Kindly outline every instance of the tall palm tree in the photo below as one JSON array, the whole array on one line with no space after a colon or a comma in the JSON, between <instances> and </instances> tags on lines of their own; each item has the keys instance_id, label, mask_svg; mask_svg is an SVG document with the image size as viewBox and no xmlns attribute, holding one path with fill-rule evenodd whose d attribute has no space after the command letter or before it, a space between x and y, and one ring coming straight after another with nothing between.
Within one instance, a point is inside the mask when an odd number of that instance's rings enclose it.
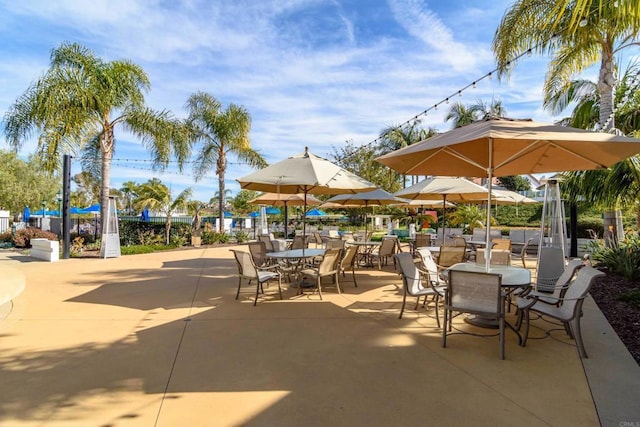
<instances>
[{"instance_id":1,"label":"tall palm tree","mask_svg":"<svg viewBox=\"0 0 640 427\"><path fill-rule=\"evenodd\" d=\"M517 0L506 12L494 35L493 48L501 75L507 74L516 56L530 49L533 52L552 55L544 87L545 99L559 87L564 86L575 74L600 61L598 89L600 99L599 126L607 128L614 128L613 111L613 92L616 79L616 68L615 55L623 49L638 45L637 39L640 28L640 2L634 0Z\"/></svg>"},{"instance_id":2,"label":"tall palm tree","mask_svg":"<svg viewBox=\"0 0 640 427\"><path fill-rule=\"evenodd\" d=\"M445 118L445 122L453 121L453 127L456 128L467 125L474 122L478 120L478 116L476 111L472 108L467 106L460 102L454 102L451 106Z\"/></svg>"},{"instance_id":3,"label":"tall palm tree","mask_svg":"<svg viewBox=\"0 0 640 427\"><path fill-rule=\"evenodd\" d=\"M189 132L189 137L199 148L198 159L194 169L196 180L203 178L205 174L215 166L216 173L219 182L218 203L220 219L219 226L219 231L224 232L225 173L227 166L227 155L232 154L240 160L254 167L264 167L268 164L261 155L251 147L249 136L251 121L249 113L241 106L231 104L224 110L214 96L204 92L196 92L189 97L185 106L188 112L187 125Z\"/></svg>"},{"instance_id":4,"label":"tall palm tree","mask_svg":"<svg viewBox=\"0 0 640 427\"><path fill-rule=\"evenodd\" d=\"M378 156L414 144L430 137L437 133L436 129L430 128L426 129L420 126L420 121L416 120L411 123L406 123L399 126L390 126L382 130L379 134L380 143ZM403 187L406 187L406 176L403 176ZM412 184L417 182L417 175L412 178Z\"/></svg>"},{"instance_id":5,"label":"tall palm tree","mask_svg":"<svg viewBox=\"0 0 640 427\"><path fill-rule=\"evenodd\" d=\"M172 198L171 190L157 178L153 178L139 187L139 197L136 203L135 207L140 210L147 209L151 209L160 212L166 216L165 230L166 244L170 244L170 232L172 220L172 215L178 210L185 209L191 196L192 192L192 188L187 188L174 198Z\"/></svg>"},{"instance_id":6,"label":"tall palm tree","mask_svg":"<svg viewBox=\"0 0 640 427\"><path fill-rule=\"evenodd\" d=\"M133 202L137 195L138 189L139 187L137 183L133 181L125 181L121 186L120 190L123 195L124 201L128 214L131 215L133 211Z\"/></svg>"},{"instance_id":7,"label":"tall palm tree","mask_svg":"<svg viewBox=\"0 0 640 427\"><path fill-rule=\"evenodd\" d=\"M116 144L115 127L122 127L139 137L146 148L150 150L157 166L166 167L173 153L181 165L188 156L189 148L181 124L165 111L157 112L145 107L144 94L150 87L149 79L143 69L127 60L104 61L87 48L75 43L63 43L51 52L50 68L19 97L6 113L4 131L8 142L17 150L34 133L38 133L38 152L46 162L47 168L53 170L58 163L62 153L71 145L80 146L93 142L99 149L101 157L101 214L105 218L109 191L111 161Z\"/></svg>"}]
</instances>

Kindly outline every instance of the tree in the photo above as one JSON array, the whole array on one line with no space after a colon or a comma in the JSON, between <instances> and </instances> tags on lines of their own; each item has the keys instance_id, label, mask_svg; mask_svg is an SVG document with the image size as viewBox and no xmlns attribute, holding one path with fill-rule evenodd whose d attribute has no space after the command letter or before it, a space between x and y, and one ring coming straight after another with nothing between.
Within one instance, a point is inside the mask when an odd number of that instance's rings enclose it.
<instances>
[{"instance_id":1,"label":"tree","mask_svg":"<svg viewBox=\"0 0 640 427\"><path fill-rule=\"evenodd\" d=\"M240 214L248 214L255 208L247 202L258 197L258 192L251 190L240 190L236 196L230 200L233 207L235 213Z\"/></svg>"},{"instance_id":2,"label":"tree","mask_svg":"<svg viewBox=\"0 0 640 427\"><path fill-rule=\"evenodd\" d=\"M498 180L499 184L508 190L515 191L527 191L531 189L531 185L530 181L523 177L518 175L508 176L499 177Z\"/></svg>"},{"instance_id":3,"label":"tree","mask_svg":"<svg viewBox=\"0 0 640 427\"><path fill-rule=\"evenodd\" d=\"M464 231L470 234L473 233L474 228L479 227L483 227L486 220L486 211L478 206L477 205L459 204L453 213L447 216L447 222L454 226L460 226L464 227ZM493 217L492 219L492 225L493 223Z\"/></svg>"},{"instance_id":4,"label":"tree","mask_svg":"<svg viewBox=\"0 0 640 427\"><path fill-rule=\"evenodd\" d=\"M195 166L195 172L196 180L203 178L205 174L215 166L216 173L219 183L219 190L218 205L220 222L219 231L224 232L224 214L225 174L227 166L227 156L231 154L254 167L264 167L268 164L261 155L251 147L249 136L251 122L249 114L243 107L231 103L225 110L221 111L222 105L211 95L204 92L197 92L190 96L186 104L188 117L186 121L190 140L199 146L198 160Z\"/></svg>"},{"instance_id":5,"label":"tree","mask_svg":"<svg viewBox=\"0 0 640 427\"><path fill-rule=\"evenodd\" d=\"M43 170L42 165L36 156L32 156L26 161L19 159L15 153L0 150L0 191L0 209L7 209L15 214L22 212L26 205L36 209L40 208L43 200L48 204L54 203L55 198L61 184L59 179Z\"/></svg>"},{"instance_id":6,"label":"tree","mask_svg":"<svg viewBox=\"0 0 640 427\"><path fill-rule=\"evenodd\" d=\"M453 127L456 128L472 123L478 120L477 113L471 108L466 106L460 102L454 102L450 108L449 111L445 117L445 122L453 121Z\"/></svg>"},{"instance_id":7,"label":"tree","mask_svg":"<svg viewBox=\"0 0 640 427\"><path fill-rule=\"evenodd\" d=\"M172 199L171 190L156 177L139 186L139 197L136 203L135 207L140 210L147 209L158 211L166 216L165 230L166 238L166 244L170 245L170 233L172 216L177 210L186 209L188 200L192 193L192 189L188 188L184 190L176 197Z\"/></svg>"},{"instance_id":8,"label":"tree","mask_svg":"<svg viewBox=\"0 0 640 427\"><path fill-rule=\"evenodd\" d=\"M132 216L133 210L133 206L134 200L138 197L139 186L136 182L132 181L126 181L121 185L120 190L123 196L123 203L126 208L128 214Z\"/></svg>"},{"instance_id":9,"label":"tree","mask_svg":"<svg viewBox=\"0 0 640 427\"><path fill-rule=\"evenodd\" d=\"M382 130L379 135L380 142L376 148L378 155L382 155L416 143L424 140L436 134L436 130L432 128L425 129L419 126L421 121L416 120L411 123L407 123L399 126L390 126ZM417 175L412 178L412 184L417 183ZM406 183L405 176L403 176L403 188ZM358 155L361 155L358 150Z\"/></svg>"},{"instance_id":10,"label":"tree","mask_svg":"<svg viewBox=\"0 0 640 427\"><path fill-rule=\"evenodd\" d=\"M609 118L613 111L613 96L616 68L615 55L624 49L639 44L636 40L640 29L640 3L636 0L517 0L504 15L494 35L493 48L498 64L500 75L506 75L514 63L516 56L529 50L541 54L548 54L552 56L544 87L545 99L559 87L564 86L573 76L600 61L599 79L597 83L600 100L600 107L598 125L604 128L614 128L614 120Z\"/></svg>"},{"instance_id":11,"label":"tree","mask_svg":"<svg viewBox=\"0 0 640 427\"><path fill-rule=\"evenodd\" d=\"M6 114L4 132L9 143L16 149L35 132L39 133L38 152L45 162L45 166L50 170L57 165L62 153L71 145L81 146L89 144L99 148L101 159L101 215L106 217L111 161L115 146L115 127L123 127L141 139L146 148L150 150L157 166L166 167L173 153L177 157L179 168L190 153L185 132L180 122L176 120L166 111L157 112L145 107L144 92L148 91L150 84L146 73L138 66L127 60L104 61L87 48L75 43L64 43L52 51L50 68L15 101Z\"/></svg>"},{"instance_id":12,"label":"tree","mask_svg":"<svg viewBox=\"0 0 640 427\"><path fill-rule=\"evenodd\" d=\"M88 203L77 207L86 207L93 203L97 202L99 199L101 188L101 184L99 180L97 180L95 176L88 172L84 171L71 177L71 179L76 185L79 192L83 194L83 198Z\"/></svg>"}]
</instances>

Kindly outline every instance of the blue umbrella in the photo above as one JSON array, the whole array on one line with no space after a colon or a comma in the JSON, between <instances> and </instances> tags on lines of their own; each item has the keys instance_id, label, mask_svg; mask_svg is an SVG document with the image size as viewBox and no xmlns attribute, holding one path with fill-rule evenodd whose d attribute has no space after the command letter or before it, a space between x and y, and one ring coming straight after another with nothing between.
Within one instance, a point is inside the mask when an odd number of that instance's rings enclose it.
<instances>
[{"instance_id":1,"label":"blue umbrella","mask_svg":"<svg viewBox=\"0 0 640 427\"><path fill-rule=\"evenodd\" d=\"M251 212L248 216L251 218L256 218L260 216L260 213L257 211L253 212Z\"/></svg>"},{"instance_id":2,"label":"blue umbrella","mask_svg":"<svg viewBox=\"0 0 640 427\"><path fill-rule=\"evenodd\" d=\"M81 208L75 207L71 207L70 210L70 214L81 214L85 213Z\"/></svg>"},{"instance_id":3,"label":"blue umbrella","mask_svg":"<svg viewBox=\"0 0 640 427\"><path fill-rule=\"evenodd\" d=\"M226 211L224 213L224 217L227 218L231 218L233 217L233 213Z\"/></svg>"},{"instance_id":4,"label":"blue umbrella","mask_svg":"<svg viewBox=\"0 0 640 427\"><path fill-rule=\"evenodd\" d=\"M28 206L27 205L24 209L23 214L23 221L25 222L29 222L30 216L30 210Z\"/></svg>"},{"instance_id":5,"label":"blue umbrella","mask_svg":"<svg viewBox=\"0 0 640 427\"><path fill-rule=\"evenodd\" d=\"M100 211L100 204L94 204L86 208L82 209L83 213L99 213Z\"/></svg>"},{"instance_id":6,"label":"blue umbrella","mask_svg":"<svg viewBox=\"0 0 640 427\"><path fill-rule=\"evenodd\" d=\"M306 216L327 216L326 212L323 211L319 209L314 208L307 212Z\"/></svg>"},{"instance_id":7,"label":"blue umbrella","mask_svg":"<svg viewBox=\"0 0 640 427\"><path fill-rule=\"evenodd\" d=\"M150 220L149 212L148 209L144 209L141 214L141 216L140 220L143 222L149 222Z\"/></svg>"},{"instance_id":8,"label":"blue umbrella","mask_svg":"<svg viewBox=\"0 0 640 427\"><path fill-rule=\"evenodd\" d=\"M266 208L266 214L269 215L278 215L281 213L279 209L274 207L268 207L270 208Z\"/></svg>"}]
</instances>

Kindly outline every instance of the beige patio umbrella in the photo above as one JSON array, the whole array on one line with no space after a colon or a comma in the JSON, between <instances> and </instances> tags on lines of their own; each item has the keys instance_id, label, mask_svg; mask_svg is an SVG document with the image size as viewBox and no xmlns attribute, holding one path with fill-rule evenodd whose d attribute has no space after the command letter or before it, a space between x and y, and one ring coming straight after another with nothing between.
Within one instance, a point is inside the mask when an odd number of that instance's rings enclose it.
<instances>
[{"instance_id":1,"label":"beige patio umbrella","mask_svg":"<svg viewBox=\"0 0 640 427\"><path fill-rule=\"evenodd\" d=\"M488 177L488 200L491 199L493 177L523 174L530 174L605 168L640 152L640 140L606 133L596 132L527 120L493 118L463 126L387 154L375 159L402 174ZM490 202L487 206L487 228L490 228ZM487 232L487 248L489 248L489 232ZM486 256L488 266L490 256Z\"/></svg>"},{"instance_id":2,"label":"beige patio umbrella","mask_svg":"<svg viewBox=\"0 0 640 427\"><path fill-rule=\"evenodd\" d=\"M497 209L497 205L511 205L516 207L516 215L518 215L518 209L519 205L524 204L533 204L542 203L537 200L527 197L521 194L514 191L503 189L497 189L493 188L492 191L493 198L492 199L492 203L496 205L496 211Z\"/></svg>"},{"instance_id":3,"label":"beige patio umbrella","mask_svg":"<svg viewBox=\"0 0 640 427\"><path fill-rule=\"evenodd\" d=\"M444 239L446 230L445 225L447 201L460 202L468 202L482 200L487 200L488 191L483 187L464 178L441 176L437 176L423 180L414 185L398 191L394 195L411 200L429 200L436 196L442 197L440 204L443 210L442 226Z\"/></svg>"},{"instance_id":4,"label":"beige patio umbrella","mask_svg":"<svg viewBox=\"0 0 640 427\"><path fill-rule=\"evenodd\" d=\"M284 206L284 228L285 236L288 236L288 206L303 206L305 203L305 198L303 193L291 194L269 193L263 193L263 194L254 199L250 200L248 203L252 204L276 206L277 207ZM316 206L322 204L322 201L309 194L306 199L306 205L311 206Z\"/></svg>"},{"instance_id":5,"label":"beige patio umbrella","mask_svg":"<svg viewBox=\"0 0 640 427\"><path fill-rule=\"evenodd\" d=\"M388 205L407 202L407 201L395 196L392 194L382 189L378 188L372 191L371 191L354 194L345 194L334 196L327 200L328 203L333 203L353 207L363 207ZM365 234L366 234L368 226L366 209L365 212Z\"/></svg>"},{"instance_id":6,"label":"beige patio umbrella","mask_svg":"<svg viewBox=\"0 0 640 427\"><path fill-rule=\"evenodd\" d=\"M303 232L306 235L306 212L307 198L309 194L338 194L363 192L375 189L376 185L323 158L309 152L306 146L304 152L290 157L244 177L237 179L242 189L290 194L302 193L304 195Z\"/></svg>"}]
</instances>

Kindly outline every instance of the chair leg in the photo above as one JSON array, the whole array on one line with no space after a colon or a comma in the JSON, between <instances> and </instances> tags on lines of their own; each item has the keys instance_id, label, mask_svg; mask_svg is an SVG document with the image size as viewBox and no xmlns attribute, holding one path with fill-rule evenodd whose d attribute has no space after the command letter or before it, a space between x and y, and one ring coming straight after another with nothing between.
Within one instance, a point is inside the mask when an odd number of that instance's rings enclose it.
<instances>
[{"instance_id":1,"label":"chair leg","mask_svg":"<svg viewBox=\"0 0 640 427\"><path fill-rule=\"evenodd\" d=\"M355 266L353 269L352 267L352 272L353 280L355 287L358 287L356 279L355 270Z\"/></svg>"},{"instance_id":2,"label":"chair leg","mask_svg":"<svg viewBox=\"0 0 640 427\"><path fill-rule=\"evenodd\" d=\"M241 276L240 278L239 276L238 283L238 287L235 299L238 300L241 286L242 280Z\"/></svg>"},{"instance_id":3,"label":"chair leg","mask_svg":"<svg viewBox=\"0 0 640 427\"><path fill-rule=\"evenodd\" d=\"M322 277L318 276L317 281L317 287L319 295L321 300L323 299L322 295L321 284L321 278Z\"/></svg>"},{"instance_id":4,"label":"chair leg","mask_svg":"<svg viewBox=\"0 0 640 427\"><path fill-rule=\"evenodd\" d=\"M278 284L280 299L282 300L283 298L281 286L282 279L281 275L278 275Z\"/></svg>"},{"instance_id":5,"label":"chair leg","mask_svg":"<svg viewBox=\"0 0 640 427\"><path fill-rule=\"evenodd\" d=\"M505 360L505 319L502 315L499 319L500 341L500 354L501 360Z\"/></svg>"},{"instance_id":6,"label":"chair leg","mask_svg":"<svg viewBox=\"0 0 640 427\"><path fill-rule=\"evenodd\" d=\"M335 281L336 287L338 291L338 295L339 294L343 293L341 291L339 280L339 276L338 272L336 272L335 277Z\"/></svg>"},{"instance_id":7,"label":"chair leg","mask_svg":"<svg viewBox=\"0 0 640 427\"><path fill-rule=\"evenodd\" d=\"M253 306L256 306L258 298L260 291L262 288L262 283L261 283L258 281L256 288L256 293Z\"/></svg>"},{"instance_id":8,"label":"chair leg","mask_svg":"<svg viewBox=\"0 0 640 427\"><path fill-rule=\"evenodd\" d=\"M581 357L586 359L588 357L582 338L581 331L580 318L578 315L574 320L573 327L576 343L579 353Z\"/></svg>"},{"instance_id":9,"label":"chair leg","mask_svg":"<svg viewBox=\"0 0 640 427\"><path fill-rule=\"evenodd\" d=\"M439 318L439 295L436 294L435 299L435 311L436 315L437 327L440 328L441 326Z\"/></svg>"},{"instance_id":10,"label":"chair leg","mask_svg":"<svg viewBox=\"0 0 640 427\"><path fill-rule=\"evenodd\" d=\"M449 311L446 306L444 309L444 326L442 329L442 347L445 348L446 346L447 326L448 320L449 322L448 316L450 315Z\"/></svg>"},{"instance_id":11,"label":"chair leg","mask_svg":"<svg viewBox=\"0 0 640 427\"><path fill-rule=\"evenodd\" d=\"M399 320L400 319L402 318L405 307L406 301L406 290L404 290L403 295L403 299L401 309L399 316Z\"/></svg>"},{"instance_id":12,"label":"chair leg","mask_svg":"<svg viewBox=\"0 0 640 427\"><path fill-rule=\"evenodd\" d=\"M523 335L522 342L521 346L525 348L528 337L530 324L530 313L528 309L524 309L520 311L524 317L525 325L525 330Z\"/></svg>"}]
</instances>

